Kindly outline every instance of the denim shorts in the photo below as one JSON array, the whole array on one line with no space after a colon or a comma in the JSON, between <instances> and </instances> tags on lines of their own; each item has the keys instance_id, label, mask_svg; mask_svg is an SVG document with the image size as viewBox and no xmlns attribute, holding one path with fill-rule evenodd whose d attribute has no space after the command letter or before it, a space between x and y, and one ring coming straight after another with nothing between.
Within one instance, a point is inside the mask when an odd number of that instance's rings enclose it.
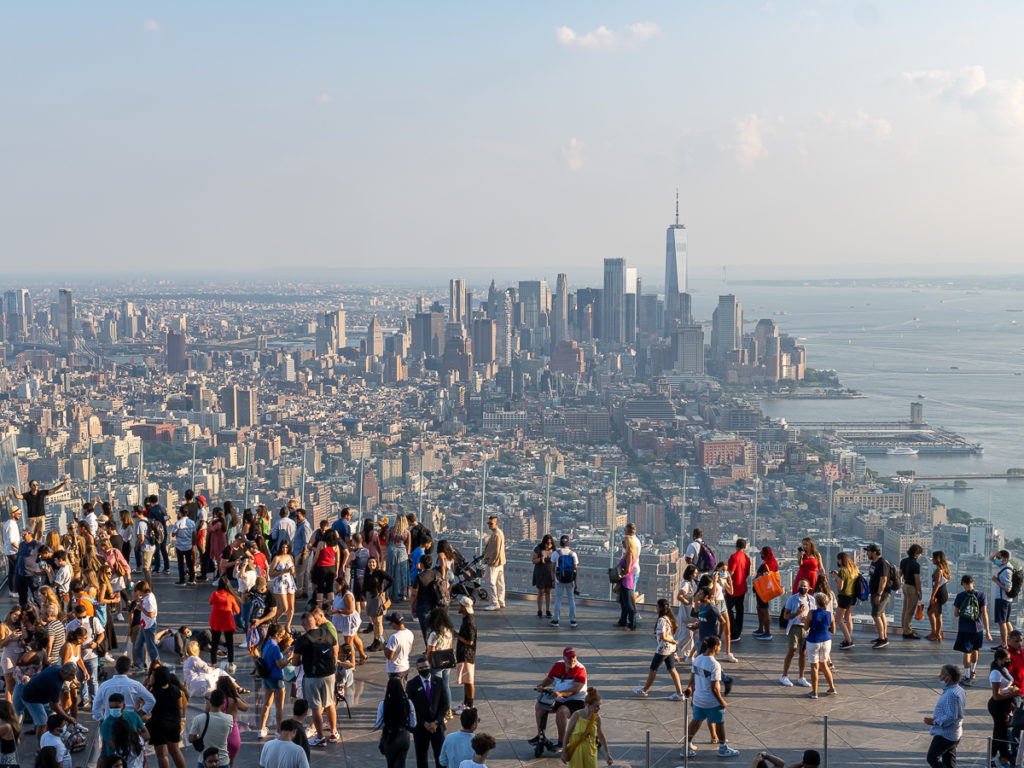
<instances>
[{"instance_id":1,"label":"denim shorts","mask_svg":"<svg viewBox=\"0 0 1024 768\"><path fill-rule=\"evenodd\" d=\"M720 706L709 708L703 708L693 704L692 711L692 717L693 721L701 721L706 720L712 724L716 724L724 722L724 709Z\"/></svg>"},{"instance_id":2,"label":"denim shorts","mask_svg":"<svg viewBox=\"0 0 1024 768\"><path fill-rule=\"evenodd\" d=\"M270 691L274 691L283 690L285 686L283 678L263 678L262 683L264 688Z\"/></svg>"},{"instance_id":3,"label":"denim shorts","mask_svg":"<svg viewBox=\"0 0 1024 768\"><path fill-rule=\"evenodd\" d=\"M26 713L31 717L33 724L38 727L45 725L48 717L46 706L41 703L37 703L23 702Z\"/></svg>"}]
</instances>

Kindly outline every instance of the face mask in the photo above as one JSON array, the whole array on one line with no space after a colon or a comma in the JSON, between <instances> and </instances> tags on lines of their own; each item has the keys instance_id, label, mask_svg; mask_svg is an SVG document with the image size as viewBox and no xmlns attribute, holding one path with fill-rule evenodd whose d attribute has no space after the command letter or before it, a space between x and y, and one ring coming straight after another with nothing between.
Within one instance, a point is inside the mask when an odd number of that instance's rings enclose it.
<instances>
[{"instance_id":1,"label":"face mask","mask_svg":"<svg viewBox=\"0 0 1024 768\"><path fill-rule=\"evenodd\" d=\"M948 687L949 683L947 680L943 679L941 680L940 681L940 685L944 688Z\"/></svg>"},{"instance_id":2,"label":"face mask","mask_svg":"<svg viewBox=\"0 0 1024 768\"><path fill-rule=\"evenodd\" d=\"M800 595L806 595L808 590L806 587L800 587L798 591Z\"/></svg>"},{"instance_id":3,"label":"face mask","mask_svg":"<svg viewBox=\"0 0 1024 768\"><path fill-rule=\"evenodd\" d=\"M425 670L427 671L422 671L419 673L422 678L427 679L431 676L429 670Z\"/></svg>"},{"instance_id":4,"label":"face mask","mask_svg":"<svg viewBox=\"0 0 1024 768\"><path fill-rule=\"evenodd\" d=\"M119 708L109 708L109 714L114 717L121 717L123 709Z\"/></svg>"}]
</instances>

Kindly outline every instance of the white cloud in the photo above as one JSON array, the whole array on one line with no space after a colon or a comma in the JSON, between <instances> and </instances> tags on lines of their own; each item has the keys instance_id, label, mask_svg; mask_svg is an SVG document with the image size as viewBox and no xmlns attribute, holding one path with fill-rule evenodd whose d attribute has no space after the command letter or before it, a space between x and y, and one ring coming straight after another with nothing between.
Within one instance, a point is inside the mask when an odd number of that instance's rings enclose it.
<instances>
[{"instance_id":1,"label":"white cloud","mask_svg":"<svg viewBox=\"0 0 1024 768\"><path fill-rule=\"evenodd\" d=\"M1024 78L990 80L981 65L963 67L958 73L945 70L928 70L902 73L904 80L917 86L926 97L956 103L965 112L974 115L984 126L997 131L1019 131L1024 129Z\"/></svg>"},{"instance_id":2,"label":"white cloud","mask_svg":"<svg viewBox=\"0 0 1024 768\"><path fill-rule=\"evenodd\" d=\"M751 168L764 151L764 145L762 135L763 121L754 113L745 118L737 121L735 135L734 152L737 163L743 168Z\"/></svg>"},{"instance_id":3,"label":"white cloud","mask_svg":"<svg viewBox=\"0 0 1024 768\"><path fill-rule=\"evenodd\" d=\"M839 129L865 135L878 141L887 141L892 135L892 127L888 120L870 115L860 108L852 118L838 120Z\"/></svg>"},{"instance_id":4,"label":"white cloud","mask_svg":"<svg viewBox=\"0 0 1024 768\"><path fill-rule=\"evenodd\" d=\"M320 93L318 99L319 103L324 104L328 104L332 102L332 97L325 91Z\"/></svg>"},{"instance_id":5,"label":"white cloud","mask_svg":"<svg viewBox=\"0 0 1024 768\"><path fill-rule=\"evenodd\" d=\"M584 164L584 143L573 136L567 146L562 149L563 156L570 170L575 171L581 170Z\"/></svg>"},{"instance_id":6,"label":"white cloud","mask_svg":"<svg viewBox=\"0 0 1024 768\"><path fill-rule=\"evenodd\" d=\"M145 21L143 26L146 31L153 32L157 32L161 30L161 26L160 23L152 19L150 19Z\"/></svg>"},{"instance_id":7,"label":"white cloud","mask_svg":"<svg viewBox=\"0 0 1024 768\"><path fill-rule=\"evenodd\" d=\"M570 27L564 26L556 28L556 38L558 43L566 47L593 48L608 48L627 43L640 44L660 34L660 28L655 22L636 22L617 33L603 25L585 34L580 34Z\"/></svg>"}]
</instances>

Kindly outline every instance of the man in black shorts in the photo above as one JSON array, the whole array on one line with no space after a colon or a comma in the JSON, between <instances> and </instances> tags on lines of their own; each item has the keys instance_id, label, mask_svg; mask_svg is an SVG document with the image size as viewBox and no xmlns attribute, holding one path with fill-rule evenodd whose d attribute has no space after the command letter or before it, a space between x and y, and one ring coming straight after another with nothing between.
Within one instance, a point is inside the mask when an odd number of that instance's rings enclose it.
<instances>
[{"instance_id":1,"label":"man in black shorts","mask_svg":"<svg viewBox=\"0 0 1024 768\"><path fill-rule=\"evenodd\" d=\"M565 742L565 730L569 719L574 712L583 709L587 692L587 677L585 667L579 662L574 648L568 647L563 650L562 659L554 664L547 675L535 689L540 692L549 687L554 688L554 700L549 707L538 701L534 709L539 733L529 742L534 745L544 743L548 749L560 751ZM545 732L549 713L555 714L559 741L555 744L546 739Z\"/></svg>"},{"instance_id":2,"label":"man in black shorts","mask_svg":"<svg viewBox=\"0 0 1024 768\"><path fill-rule=\"evenodd\" d=\"M9 486L9 492L14 498L25 501L27 521L29 528L32 532L35 539L42 542L45 532L45 497L64 488L70 479L66 477L61 483L51 489L40 489L37 480L30 481L28 491L23 494L16 491L13 486Z\"/></svg>"}]
</instances>

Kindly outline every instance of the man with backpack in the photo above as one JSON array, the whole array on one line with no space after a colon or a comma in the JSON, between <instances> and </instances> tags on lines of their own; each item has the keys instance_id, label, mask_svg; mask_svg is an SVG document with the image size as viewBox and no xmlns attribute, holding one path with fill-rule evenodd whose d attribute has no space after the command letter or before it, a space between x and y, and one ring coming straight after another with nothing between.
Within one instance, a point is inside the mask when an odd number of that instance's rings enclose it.
<instances>
[{"instance_id":1,"label":"man with backpack","mask_svg":"<svg viewBox=\"0 0 1024 768\"><path fill-rule=\"evenodd\" d=\"M999 648L1006 648L1009 635L1013 630L1011 619L1012 605L1021 587L1021 574L1010 563L1010 553L1004 549L997 552L992 559L997 568L997 573L991 579L995 583L994 622L999 625L1001 642Z\"/></svg>"},{"instance_id":2,"label":"man with backpack","mask_svg":"<svg viewBox=\"0 0 1024 768\"><path fill-rule=\"evenodd\" d=\"M693 531L693 539L686 549L685 560L687 564L694 564L698 570L701 575L712 572L717 564L717 561L710 547L703 542L701 529L696 527Z\"/></svg>"},{"instance_id":3,"label":"man with backpack","mask_svg":"<svg viewBox=\"0 0 1024 768\"><path fill-rule=\"evenodd\" d=\"M311 746L320 746L329 742L334 743L340 740L337 731L335 703L335 674L338 658L338 642L327 628L318 626L317 617L312 613L306 612L302 618L302 625L306 632L297 638L293 647L293 657L296 663L301 662L304 672L302 686L303 696L309 703L316 735L310 742ZM325 718L327 727L325 735Z\"/></svg>"},{"instance_id":4,"label":"man with backpack","mask_svg":"<svg viewBox=\"0 0 1024 768\"><path fill-rule=\"evenodd\" d=\"M552 557L555 568L555 601L554 616L551 622L551 626L559 626L560 612L563 594L568 596L570 627L577 627L576 615L575 596L578 568L578 555L569 548L569 535L561 535L559 545Z\"/></svg>"},{"instance_id":5,"label":"man with backpack","mask_svg":"<svg viewBox=\"0 0 1024 768\"><path fill-rule=\"evenodd\" d=\"M899 589L899 580L895 567L882 556L879 544L872 543L863 548L871 562L868 572L868 582L871 604L871 614L878 632L878 636L872 645L872 649L880 649L888 646L887 625L885 610L892 592Z\"/></svg>"},{"instance_id":6,"label":"man with backpack","mask_svg":"<svg viewBox=\"0 0 1024 768\"><path fill-rule=\"evenodd\" d=\"M974 677L979 654L985 639L992 641L987 610L987 603L985 594L974 589L974 578L968 574L961 578L962 591L954 599L954 614L958 619L958 626L954 649L963 653L964 667L964 675L960 685L970 685Z\"/></svg>"},{"instance_id":7,"label":"man with backpack","mask_svg":"<svg viewBox=\"0 0 1024 768\"><path fill-rule=\"evenodd\" d=\"M450 586L437 570L432 568L433 562L431 555L426 553L421 555L417 563L417 575L411 584L410 597L410 610L419 622L425 641L430 632L429 621L430 614L439 605L447 606L450 601Z\"/></svg>"},{"instance_id":8,"label":"man with backpack","mask_svg":"<svg viewBox=\"0 0 1024 768\"><path fill-rule=\"evenodd\" d=\"M154 557L156 564L154 570L158 572L169 573L169 563L167 545L167 529L168 515L156 495L150 495L145 499L144 503L148 519L154 520L162 525L164 534L163 538L157 547Z\"/></svg>"}]
</instances>

